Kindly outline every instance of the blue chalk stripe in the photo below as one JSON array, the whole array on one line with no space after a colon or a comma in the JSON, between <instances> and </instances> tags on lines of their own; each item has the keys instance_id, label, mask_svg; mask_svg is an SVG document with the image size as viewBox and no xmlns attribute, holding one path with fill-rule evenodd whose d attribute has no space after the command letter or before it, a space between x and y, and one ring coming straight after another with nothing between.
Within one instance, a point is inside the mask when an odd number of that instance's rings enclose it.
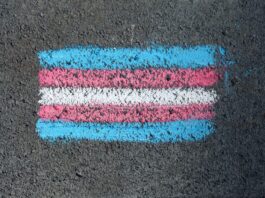
<instances>
[{"instance_id":1,"label":"blue chalk stripe","mask_svg":"<svg viewBox=\"0 0 265 198\"><path fill-rule=\"evenodd\" d=\"M56 67L68 69L132 69L147 68L151 67L156 68L170 68L174 67L179 68L201 68L209 66L216 66L217 62L216 55L217 52L223 56L225 51L222 47L214 45L203 45L199 46L185 48L179 46L167 47L159 46L144 48L105 48L90 46L85 47L67 48L56 50L40 51L38 55L42 68L56 68Z\"/></svg>"},{"instance_id":2,"label":"blue chalk stripe","mask_svg":"<svg viewBox=\"0 0 265 198\"><path fill-rule=\"evenodd\" d=\"M63 138L71 140L79 140L83 139L101 141L115 141L138 142L147 142L151 143L166 142L193 141L199 140L203 138L213 132L214 127L212 122L208 120L190 120L170 122L160 123L103 123L78 123L74 122L54 121L45 121L40 119L37 121L36 128L38 133L41 138L52 141L59 138Z\"/></svg>"}]
</instances>

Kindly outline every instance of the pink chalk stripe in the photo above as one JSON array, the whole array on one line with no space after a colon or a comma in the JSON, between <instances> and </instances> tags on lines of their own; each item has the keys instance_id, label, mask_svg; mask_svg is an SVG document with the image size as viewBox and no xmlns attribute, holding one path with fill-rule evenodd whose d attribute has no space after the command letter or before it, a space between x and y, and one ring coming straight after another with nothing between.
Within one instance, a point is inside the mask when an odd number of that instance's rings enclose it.
<instances>
[{"instance_id":1,"label":"pink chalk stripe","mask_svg":"<svg viewBox=\"0 0 265 198\"><path fill-rule=\"evenodd\" d=\"M145 105L131 106L105 105L90 106L88 105L71 106L57 105L46 105L40 106L39 113L40 118L44 119L53 120L60 120L82 122L143 122L164 122L180 120L193 119L210 119L214 117L213 107L212 105L194 104L195 105L179 106L168 106L164 105L160 106Z\"/></svg>"},{"instance_id":2,"label":"pink chalk stripe","mask_svg":"<svg viewBox=\"0 0 265 198\"><path fill-rule=\"evenodd\" d=\"M57 68L50 70L46 69L40 70L39 75L39 80L40 86L45 87L98 87L102 88L105 87L138 88L165 88L182 87L211 86L215 84L219 80L221 76L216 69L212 68L192 69L145 69L127 70L129 69L121 70L90 70L68 69L61 69Z\"/></svg>"}]
</instances>

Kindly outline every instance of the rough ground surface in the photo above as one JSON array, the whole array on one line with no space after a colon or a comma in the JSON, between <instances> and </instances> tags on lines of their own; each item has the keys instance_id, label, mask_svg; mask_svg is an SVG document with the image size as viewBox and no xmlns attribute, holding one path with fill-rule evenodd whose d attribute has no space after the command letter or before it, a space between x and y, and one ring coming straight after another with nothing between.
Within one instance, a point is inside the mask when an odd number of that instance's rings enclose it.
<instances>
[{"instance_id":1,"label":"rough ground surface","mask_svg":"<svg viewBox=\"0 0 265 198\"><path fill-rule=\"evenodd\" d=\"M73 1L11 0L0 0L0 156L0 196L6 197L150 197L265 197L265 99L265 70L264 42L265 26L265 0L172 0L118 1L101 0L93 1L77 0ZM40 50L61 48L69 45L88 44L98 44L104 46L145 46L153 43L190 45L197 44L218 44L228 48L237 63L230 73L228 83L218 89L221 98L216 107L217 116L215 120L217 127L215 133L205 140L197 143L155 144L80 142L50 144L39 139L35 130L37 115L38 86L37 75L39 68L36 52Z\"/></svg>"}]
</instances>

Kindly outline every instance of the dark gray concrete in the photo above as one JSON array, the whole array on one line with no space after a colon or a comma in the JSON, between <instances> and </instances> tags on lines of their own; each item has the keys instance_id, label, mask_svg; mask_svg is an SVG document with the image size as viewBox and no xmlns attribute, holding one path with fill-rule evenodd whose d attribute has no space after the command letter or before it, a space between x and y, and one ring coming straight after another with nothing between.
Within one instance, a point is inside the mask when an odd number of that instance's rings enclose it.
<instances>
[{"instance_id":1,"label":"dark gray concrete","mask_svg":"<svg viewBox=\"0 0 265 198\"><path fill-rule=\"evenodd\" d=\"M0 196L6 197L150 197L265 197L265 187L265 70L264 41L265 27L264 23L265 9L265 1L261 0L163 0L159 1L151 0L140 1L134 0L123 1L97 0L93 1L77 0L70 1L14 0L0 0L0 147ZM197 44L218 44L228 48L237 64L230 72L229 87L225 89L221 85L217 88L222 97L216 107L217 116L215 120L217 127L216 133L203 141L195 143L162 144L106 143L85 141L78 143L59 143L53 144L41 141L35 131L38 106L38 88L37 73L39 69L36 51L46 49L51 49L80 44L98 44L104 46L131 46L148 45L152 43L192 45Z\"/></svg>"}]
</instances>

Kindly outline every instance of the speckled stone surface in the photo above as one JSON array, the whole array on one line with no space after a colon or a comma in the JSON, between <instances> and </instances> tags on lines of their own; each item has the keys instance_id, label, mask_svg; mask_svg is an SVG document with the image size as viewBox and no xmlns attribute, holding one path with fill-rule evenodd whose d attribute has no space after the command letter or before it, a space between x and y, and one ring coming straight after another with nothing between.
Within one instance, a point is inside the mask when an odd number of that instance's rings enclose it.
<instances>
[{"instance_id":1,"label":"speckled stone surface","mask_svg":"<svg viewBox=\"0 0 265 198\"><path fill-rule=\"evenodd\" d=\"M264 34L265 30L264 19L265 2L261 0L206 0L146 1L129 0L106 1L102 0L92 1L62 1L0 0L0 7L0 123L0 197L112 197L116 198L159 197L265 197L265 172L264 168L265 150L264 124L265 120L264 83ZM215 133L202 141L191 143L162 144L128 143L109 143L84 141L67 143L63 142L50 143L41 140L35 130L39 96L38 72L40 68L36 53L41 50L54 49L70 46L95 44L107 47L147 46L154 43L169 45L178 44L186 46L201 44L218 44L228 49L236 63L229 73L226 83L218 85L217 89L220 99L214 108L216 115L214 119L216 127Z\"/></svg>"}]
</instances>

